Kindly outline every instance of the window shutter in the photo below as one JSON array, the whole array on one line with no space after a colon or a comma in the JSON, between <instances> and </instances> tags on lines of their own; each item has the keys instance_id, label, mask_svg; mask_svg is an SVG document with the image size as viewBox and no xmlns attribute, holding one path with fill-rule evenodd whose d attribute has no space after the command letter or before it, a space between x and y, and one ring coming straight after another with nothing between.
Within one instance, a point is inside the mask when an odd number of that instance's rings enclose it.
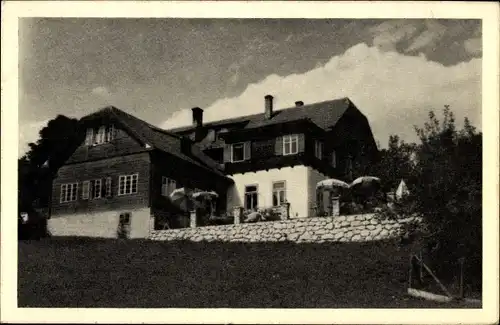
<instances>
[{"instance_id":1,"label":"window shutter","mask_svg":"<svg viewBox=\"0 0 500 325\"><path fill-rule=\"evenodd\" d=\"M301 134L298 134L298 152L304 152L305 150L305 136L302 132Z\"/></svg>"},{"instance_id":2,"label":"window shutter","mask_svg":"<svg viewBox=\"0 0 500 325\"><path fill-rule=\"evenodd\" d=\"M112 193L112 179L111 177L107 177L105 180L105 187L104 185L105 191L105 196L107 197L111 197Z\"/></svg>"},{"instance_id":3,"label":"window shutter","mask_svg":"<svg viewBox=\"0 0 500 325\"><path fill-rule=\"evenodd\" d=\"M90 191L89 195L91 199L92 197L92 200L95 196L95 181L90 181L90 190L89 193Z\"/></svg>"},{"instance_id":4,"label":"window shutter","mask_svg":"<svg viewBox=\"0 0 500 325\"><path fill-rule=\"evenodd\" d=\"M275 155L279 156L283 155L283 138L282 136L278 136L277 138L276 136L275 149Z\"/></svg>"},{"instance_id":5,"label":"window shutter","mask_svg":"<svg viewBox=\"0 0 500 325\"><path fill-rule=\"evenodd\" d=\"M94 141L94 133L92 128L88 128L86 131L86 135L85 144L88 146L92 145Z\"/></svg>"},{"instance_id":6,"label":"window shutter","mask_svg":"<svg viewBox=\"0 0 500 325\"><path fill-rule=\"evenodd\" d=\"M244 160L249 160L251 157L251 143L252 142L248 141L244 143Z\"/></svg>"},{"instance_id":7,"label":"window shutter","mask_svg":"<svg viewBox=\"0 0 500 325\"><path fill-rule=\"evenodd\" d=\"M232 146L229 144L225 144L224 148L223 159L225 163L227 162L231 162L231 152Z\"/></svg>"},{"instance_id":8,"label":"window shutter","mask_svg":"<svg viewBox=\"0 0 500 325\"><path fill-rule=\"evenodd\" d=\"M104 178L100 180L101 184L100 189L100 197L102 198L106 197L106 178Z\"/></svg>"},{"instance_id":9,"label":"window shutter","mask_svg":"<svg viewBox=\"0 0 500 325\"><path fill-rule=\"evenodd\" d=\"M82 185L82 199L84 200L88 200L89 198L89 192L90 182L88 181L84 181Z\"/></svg>"}]
</instances>

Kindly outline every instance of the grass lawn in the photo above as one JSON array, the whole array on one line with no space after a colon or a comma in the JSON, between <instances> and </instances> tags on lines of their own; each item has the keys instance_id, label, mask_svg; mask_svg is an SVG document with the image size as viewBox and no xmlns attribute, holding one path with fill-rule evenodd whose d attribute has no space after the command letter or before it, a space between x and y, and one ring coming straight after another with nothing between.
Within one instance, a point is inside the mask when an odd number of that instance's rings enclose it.
<instances>
[{"instance_id":1,"label":"grass lawn","mask_svg":"<svg viewBox=\"0 0 500 325\"><path fill-rule=\"evenodd\" d=\"M409 247L399 249L393 242L309 244L277 243L223 243L155 242L142 240L60 239L19 242L18 307L77 307L198 308L368 308L436 308L467 307L462 303L444 304L417 299L406 296L408 273Z\"/></svg>"}]
</instances>

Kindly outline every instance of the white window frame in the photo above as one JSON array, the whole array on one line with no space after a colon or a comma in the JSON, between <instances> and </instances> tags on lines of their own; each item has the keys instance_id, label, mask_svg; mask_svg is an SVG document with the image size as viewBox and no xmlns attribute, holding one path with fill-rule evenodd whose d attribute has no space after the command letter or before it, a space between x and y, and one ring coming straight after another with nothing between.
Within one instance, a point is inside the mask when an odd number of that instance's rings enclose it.
<instances>
[{"instance_id":1,"label":"white window frame","mask_svg":"<svg viewBox=\"0 0 500 325\"><path fill-rule=\"evenodd\" d=\"M96 179L91 183L93 187L93 194L92 199L98 199L102 198L102 180L100 179Z\"/></svg>"},{"instance_id":2,"label":"white window frame","mask_svg":"<svg viewBox=\"0 0 500 325\"><path fill-rule=\"evenodd\" d=\"M298 153L299 149L299 139L298 134L289 134L291 135L287 135L283 136L283 155L293 155ZM294 142L295 144L295 151L293 150L292 149ZM289 151L285 150L287 149L287 144L289 147Z\"/></svg>"},{"instance_id":3,"label":"white window frame","mask_svg":"<svg viewBox=\"0 0 500 325\"><path fill-rule=\"evenodd\" d=\"M106 137L106 126L103 125L98 128L95 141L95 144L101 144L105 143Z\"/></svg>"},{"instance_id":4,"label":"white window frame","mask_svg":"<svg viewBox=\"0 0 500 325\"><path fill-rule=\"evenodd\" d=\"M102 192L103 188L103 183L102 179L95 179L93 180L88 180L83 182L82 185L82 200L90 200L103 198Z\"/></svg>"},{"instance_id":5,"label":"white window frame","mask_svg":"<svg viewBox=\"0 0 500 325\"><path fill-rule=\"evenodd\" d=\"M321 159L323 159L323 142L319 140L315 140L315 154L316 158Z\"/></svg>"},{"instance_id":6,"label":"white window frame","mask_svg":"<svg viewBox=\"0 0 500 325\"><path fill-rule=\"evenodd\" d=\"M118 189L118 196L130 195L139 193L138 192L138 173L133 174L125 175L121 175L119 176ZM130 186L127 190L127 180L130 180ZM135 190L135 192L133 189L134 179L136 183Z\"/></svg>"},{"instance_id":7,"label":"white window frame","mask_svg":"<svg viewBox=\"0 0 500 325\"><path fill-rule=\"evenodd\" d=\"M94 128L87 128L86 134L85 145L90 146L98 145L111 142L114 137L114 124L108 125L103 125L96 129Z\"/></svg>"},{"instance_id":8,"label":"white window frame","mask_svg":"<svg viewBox=\"0 0 500 325\"><path fill-rule=\"evenodd\" d=\"M109 143L110 142L113 140L114 134L114 126L115 125L111 124L106 127L105 140L105 142Z\"/></svg>"},{"instance_id":9,"label":"white window frame","mask_svg":"<svg viewBox=\"0 0 500 325\"><path fill-rule=\"evenodd\" d=\"M283 181L278 181L272 182L272 203L274 207L280 206L284 203L287 202L286 197L286 181L282 180ZM283 187L277 188L276 190L275 185L277 184L283 184ZM277 204L275 206L274 201L274 197L276 193L277 200Z\"/></svg>"},{"instance_id":10,"label":"white window frame","mask_svg":"<svg viewBox=\"0 0 500 325\"><path fill-rule=\"evenodd\" d=\"M250 185L245 185L244 190L244 205L245 209L249 210L252 209L258 209L259 203L259 188L257 184L248 184ZM257 200L256 203L252 201L251 206L255 206L253 207L249 207L249 209L246 205L247 201L246 196L247 198L247 194L251 196L254 192L256 195ZM255 191L253 191L247 192L247 188L249 187L255 187Z\"/></svg>"},{"instance_id":11,"label":"white window frame","mask_svg":"<svg viewBox=\"0 0 500 325\"><path fill-rule=\"evenodd\" d=\"M231 144L231 162L240 162L245 160L245 143L243 142L239 142L241 143L237 143ZM241 145L242 147L242 159L240 160L235 160L234 157L234 150L236 145Z\"/></svg>"},{"instance_id":12,"label":"white window frame","mask_svg":"<svg viewBox=\"0 0 500 325\"><path fill-rule=\"evenodd\" d=\"M333 149L331 155L331 164L333 168L337 168L337 158L335 149Z\"/></svg>"},{"instance_id":13,"label":"white window frame","mask_svg":"<svg viewBox=\"0 0 500 325\"><path fill-rule=\"evenodd\" d=\"M74 183L69 183L61 184L60 191L60 203L62 203L73 202L77 200L78 196L78 183L76 182Z\"/></svg>"},{"instance_id":14,"label":"white window frame","mask_svg":"<svg viewBox=\"0 0 500 325\"><path fill-rule=\"evenodd\" d=\"M161 195L164 196L168 196L177 188L177 184L175 180L169 178L164 176L162 176Z\"/></svg>"}]
</instances>

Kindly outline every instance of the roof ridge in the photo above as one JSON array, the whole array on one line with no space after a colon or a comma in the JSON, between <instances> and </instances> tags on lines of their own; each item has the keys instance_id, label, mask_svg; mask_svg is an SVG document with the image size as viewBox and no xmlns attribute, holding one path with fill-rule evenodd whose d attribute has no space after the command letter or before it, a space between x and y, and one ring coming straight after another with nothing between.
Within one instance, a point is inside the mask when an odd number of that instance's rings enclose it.
<instances>
[{"instance_id":1,"label":"roof ridge","mask_svg":"<svg viewBox=\"0 0 500 325\"><path fill-rule=\"evenodd\" d=\"M278 109L275 109L273 113L279 113L286 110L292 110L296 109L298 110L306 108L310 108L312 106L319 105L332 102L336 102L347 101L347 104L353 102L347 96L322 101L314 102L300 106L289 106ZM215 124L223 124L227 122L228 124L233 123L239 122L239 120L243 121L248 120L254 117L266 114L263 112L251 114L232 117L219 120L216 120L204 123L203 125L209 127ZM187 125L171 128L169 132L180 132L190 130L194 126ZM273 114L273 118L274 117L280 114Z\"/></svg>"}]
</instances>

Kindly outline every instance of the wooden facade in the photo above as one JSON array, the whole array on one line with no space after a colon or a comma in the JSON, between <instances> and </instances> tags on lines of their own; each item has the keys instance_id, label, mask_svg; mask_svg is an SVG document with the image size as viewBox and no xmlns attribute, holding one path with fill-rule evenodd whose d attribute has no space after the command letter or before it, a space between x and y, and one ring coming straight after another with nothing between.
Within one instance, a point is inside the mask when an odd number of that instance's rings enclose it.
<instances>
[{"instance_id":1,"label":"wooden facade","mask_svg":"<svg viewBox=\"0 0 500 325\"><path fill-rule=\"evenodd\" d=\"M135 208L148 207L150 199L149 195L150 179L150 158L148 152L143 152L99 160L83 162L62 166L59 170L56 177L53 181L51 207L51 216L56 217L57 215L104 211L126 208L130 209ZM98 179L102 180L103 187L107 178L111 178L111 195L107 197L82 199L83 182ZM118 195L119 177L120 175L138 174L137 193L126 195ZM68 202L61 202L61 184L77 183L78 187L76 200Z\"/></svg>"},{"instance_id":2,"label":"wooden facade","mask_svg":"<svg viewBox=\"0 0 500 325\"><path fill-rule=\"evenodd\" d=\"M298 165L310 166L327 176L350 180L350 167L356 162L368 164L376 158L378 151L367 118L348 100L347 108L332 128L324 129L319 127L306 117L274 124L267 124L265 115L248 117L250 123L242 118L234 118L234 123L224 122L182 129L176 133L193 139L195 132L207 136L198 141L204 145L204 151L209 157L214 157L225 166L225 171L228 175L239 173ZM296 133L299 137L299 149L296 155L283 155L283 143L282 136ZM235 143L245 143L245 160L237 162L231 162L231 145ZM318 140L322 143L322 157L316 157L315 147ZM250 128L245 127L253 122L255 126ZM333 152L335 156L335 165L332 161ZM208 145L211 143L218 144L215 146Z\"/></svg>"},{"instance_id":3,"label":"wooden facade","mask_svg":"<svg viewBox=\"0 0 500 325\"><path fill-rule=\"evenodd\" d=\"M137 130L130 130L126 124L108 111L85 119L80 126L83 133L88 128L99 128L103 125L113 125L113 135L109 142L97 144L88 144L83 137L78 138L80 142L75 148L65 163L58 171L52 186L50 214L52 218L66 215L131 209L149 208L153 216L168 216L172 214L178 215L187 212L172 204L167 195L162 195L162 179L165 177L175 182L177 188L184 187L188 188L215 191L221 194L221 207L225 207L225 196L230 180L210 172L210 168L200 162L193 155L190 159L194 162L187 162L180 156L189 150L179 138L171 137L171 142L177 144L178 155L160 150L150 145L144 145L136 136ZM127 194L119 193L119 186L120 176L137 175L137 192ZM102 193L98 198L84 196L84 182L100 180ZM77 184L77 190L76 197L67 202L61 199L64 184ZM110 193L105 193L108 189L104 188L110 180ZM154 140L154 133L149 137Z\"/></svg>"}]
</instances>

